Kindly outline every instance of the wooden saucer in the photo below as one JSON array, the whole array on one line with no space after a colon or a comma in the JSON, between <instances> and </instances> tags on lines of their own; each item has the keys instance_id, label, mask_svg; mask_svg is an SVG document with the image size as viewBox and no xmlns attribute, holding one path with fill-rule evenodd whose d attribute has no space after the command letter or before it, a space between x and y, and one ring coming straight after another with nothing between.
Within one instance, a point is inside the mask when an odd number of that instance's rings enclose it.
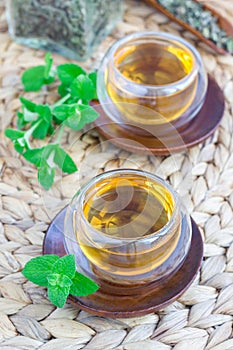
<instances>
[{"instance_id":1,"label":"wooden saucer","mask_svg":"<svg viewBox=\"0 0 233 350\"><path fill-rule=\"evenodd\" d=\"M190 250L181 268L173 275L169 278L165 279L160 285L157 285L153 288L146 289L142 287L140 294L127 296L125 295L115 295L111 294L111 284L109 284L109 293L102 293L100 288L96 293L86 297L77 297L69 296L68 302L78 307L95 315L107 317L121 318L142 316L143 315L160 310L177 299L190 285L194 279L201 265L203 254L203 243L199 229L192 219L192 238ZM55 254L61 256L66 254L63 242L64 236L63 230L64 228L64 220L66 209L65 207L54 219L51 223L44 238L43 250L43 254Z\"/></svg>"},{"instance_id":2,"label":"wooden saucer","mask_svg":"<svg viewBox=\"0 0 233 350\"><path fill-rule=\"evenodd\" d=\"M100 115L95 121L95 125L100 133L114 144L131 152L159 155L167 155L173 153L182 151L195 145L202 142L214 133L222 118L224 111L225 104L223 92L212 76L208 76L208 86L206 98L203 106L196 116L188 123L183 127L179 129L175 129L175 123L173 129L174 130L169 130L166 135L158 138L151 132L143 132L143 130L129 124L119 123L114 123L104 112L100 105L93 103Z\"/></svg>"}]
</instances>

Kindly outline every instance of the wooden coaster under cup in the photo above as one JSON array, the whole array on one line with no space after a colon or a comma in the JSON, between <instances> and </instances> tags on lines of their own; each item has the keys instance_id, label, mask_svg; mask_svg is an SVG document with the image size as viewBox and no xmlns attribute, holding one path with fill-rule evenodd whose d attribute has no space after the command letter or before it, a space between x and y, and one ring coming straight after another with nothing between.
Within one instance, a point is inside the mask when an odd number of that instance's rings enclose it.
<instances>
[{"instance_id":1,"label":"wooden coaster under cup","mask_svg":"<svg viewBox=\"0 0 233 350\"><path fill-rule=\"evenodd\" d=\"M136 295L115 295L111 293L111 283L109 283L109 289L108 293L102 293L101 288L95 293L86 297L77 297L69 296L68 302L78 307L95 315L107 317L120 318L135 317L140 316L157 311L165 307L179 298L194 280L200 267L203 255L203 243L199 229L192 219L192 237L190 249L182 265L170 278L164 279L162 284L157 284L153 286L153 282L148 286L142 286ZM64 220L66 212L66 207L58 213L51 223L44 238L43 250L43 254L55 254L61 256L66 255L64 244Z\"/></svg>"},{"instance_id":2,"label":"wooden coaster under cup","mask_svg":"<svg viewBox=\"0 0 233 350\"><path fill-rule=\"evenodd\" d=\"M159 155L166 155L177 152L181 152L202 142L212 135L220 123L223 116L225 104L223 92L214 79L209 74L208 79L208 87L205 102L201 109L198 113L195 118L181 128L170 131L164 136L158 138L142 129L137 128L129 124L115 123L106 115L100 105L96 102L92 103L100 114L95 123L97 129L104 137L117 146L131 152Z\"/></svg>"}]
</instances>

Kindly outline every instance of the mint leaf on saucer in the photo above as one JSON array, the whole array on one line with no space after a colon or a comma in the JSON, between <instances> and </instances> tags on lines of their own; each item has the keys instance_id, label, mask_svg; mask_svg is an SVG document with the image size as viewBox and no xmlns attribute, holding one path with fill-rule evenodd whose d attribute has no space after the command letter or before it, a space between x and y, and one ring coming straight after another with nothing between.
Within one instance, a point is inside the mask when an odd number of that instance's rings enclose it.
<instances>
[{"instance_id":1,"label":"mint leaf on saucer","mask_svg":"<svg viewBox=\"0 0 233 350\"><path fill-rule=\"evenodd\" d=\"M73 279L73 283L71 286L70 290L70 294L74 295L75 296L85 296L91 294L95 292L99 289L99 287L95 282L83 275L77 272L76 272L74 277Z\"/></svg>"},{"instance_id":2,"label":"mint leaf on saucer","mask_svg":"<svg viewBox=\"0 0 233 350\"><path fill-rule=\"evenodd\" d=\"M49 284L48 289L48 297L51 302L56 306L60 308L62 308L65 304L68 296L70 287L68 286L63 286L63 287L59 285L51 286Z\"/></svg>"},{"instance_id":3,"label":"mint leaf on saucer","mask_svg":"<svg viewBox=\"0 0 233 350\"><path fill-rule=\"evenodd\" d=\"M73 282L72 281L68 276L59 274L57 273L52 273L47 276L47 278L49 287L54 286L58 286L58 285L62 287L69 287L71 286Z\"/></svg>"},{"instance_id":4,"label":"mint leaf on saucer","mask_svg":"<svg viewBox=\"0 0 233 350\"><path fill-rule=\"evenodd\" d=\"M58 260L56 262L53 266L53 269L52 269L54 273L57 273L61 275L65 275L71 279L75 276L76 268L75 263L75 259L74 255L67 255L62 257Z\"/></svg>"}]
</instances>

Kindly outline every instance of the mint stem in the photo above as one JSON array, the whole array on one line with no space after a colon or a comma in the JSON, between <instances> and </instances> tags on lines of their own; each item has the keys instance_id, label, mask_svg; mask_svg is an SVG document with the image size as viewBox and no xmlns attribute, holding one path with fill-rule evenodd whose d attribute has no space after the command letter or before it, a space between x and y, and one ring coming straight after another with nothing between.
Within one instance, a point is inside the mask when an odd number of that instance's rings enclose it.
<instances>
[{"instance_id":1,"label":"mint stem","mask_svg":"<svg viewBox=\"0 0 233 350\"><path fill-rule=\"evenodd\" d=\"M40 126L41 120L40 120L36 123L30 128L25 132L24 138L28 141L29 141L29 139L33 132L38 126L39 124Z\"/></svg>"},{"instance_id":2,"label":"mint stem","mask_svg":"<svg viewBox=\"0 0 233 350\"><path fill-rule=\"evenodd\" d=\"M51 106L52 111L55 107L56 107L63 104L65 102L71 97L71 94L69 93L60 99L55 103Z\"/></svg>"},{"instance_id":3,"label":"mint stem","mask_svg":"<svg viewBox=\"0 0 233 350\"><path fill-rule=\"evenodd\" d=\"M64 127L65 127L64 123L59 126L59 130L56 138L54 142L54 144L60 144L61 142L62 136L64 131Z\"/></svg>"}]
</instances>

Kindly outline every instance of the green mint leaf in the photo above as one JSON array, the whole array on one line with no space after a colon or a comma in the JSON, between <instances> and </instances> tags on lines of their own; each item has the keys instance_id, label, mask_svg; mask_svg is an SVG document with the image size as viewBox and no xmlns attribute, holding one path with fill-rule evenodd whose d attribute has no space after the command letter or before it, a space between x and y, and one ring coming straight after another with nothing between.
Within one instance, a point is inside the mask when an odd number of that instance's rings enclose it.
<instances>
[{"instance_id":1,"label":"green mint leaf","mask_svg":"<svg viewBox=\"0 0 233 350\"><path fill-rule=\"evenodd\" d=\"M45 147L40 147L42 148L31 149L27 150L23 155L25 159L34 164L39 168L41 163L41 159L45 156Z\"/></svg>"},{"instance_id":2,"label":"green mint leaf","mask_svg":"<svg viewBox=\"0 0 233 350\"><path fill-rule=\"evenodd\" d=\"M24 98L21 95L20 100L22 104L22 109L23 113L22 114L19 118L21 117L23 122L27 123L37 119L38 115L36 112L36 109L37 105L31 101Z\"/></svg>"},{"instance_id":3,"label":"green mint leaf","mask_svg":"<svg viewBox=\"0 0 233 350\"><path fill-rule=\"evenodd\" d=\"M99 115L92 107L88 105L79 104L75 105L77 106L75 110L75 114L69 117L64 121L65 125L69 127L74 130L79 130L83 128L84 126L85 125L94 121Z\"/></svg>"},{"instance_id":4,"label":"green mint leaf","mask_svg":"<svg viewBox=\"0 0 233 350\"><path fill-rule=\"evenodd\" d=\"M66 63L68 64L62 64L57 67L57 71L58 77L61 82L66 85L70 85L75 78L82 74L83 75L85 75L86 74L84 70L79 66L75 64L71 63Z\"/></svg>"},{"instance_id":5,"label":"green mint leaf","mask_svg":"<svg viewBox=\"0 0 233 350\"><path fill-rule=\"evenodd\" d=\"M52 74L51 70L53 62L53 60L51 55L52 54L48 52L47 54L46 52L45 59L45 64L44 75L44 79L47 80L50 78L51 78L51 72Z\"/></svg>"},{"instance_id":6,"label":"green mint leaf","mask_svg":"<svg viewBox=\"0 0 233 350\"><path fill-rule=\"evenodd\" d=\"M38 114L37 113L33 113L29 111L25 108L23 108L23 118L25 122L25 123L29 123L33 121L37 120L38 116Z\"/></svg>"},{"instance_id":7,"label":"green mint leaf","mask_svg":"<svg viewBox=\"0 0 233 350\"><path fill-rule=\"evenodd\" d=\"M97 92L97 71L92 71L94 72L91 72L88 76L91 80L94 86L95 90L94 97L92 98L97 100L98 99Z\"/></svg>"},{"instance_id":8,"label":"green mint leaf","mask_svg":"<svg viewBox=\"0 0 233 350\"><path fill-rule=\"evenodd\" d=\"M52 114L50 109L48 105L37 105L35 110L39 117L36 121L32 123L32 126L40 121L40 122L36 128L34 129L33 134L32 134L34 138L43 139L47 136L49 128L51 124L52 120Z\"/></svg>"},{"instance_id":9,"label":"green mint leaf","mask_svg":"<svg viewBox=\"0 0 233 350\"><path fill-rule=\"evenodd\" d=\"M74 255L70 255L72 254L61 257L53 266L53 271L51 272L56 273L61 275L65 275L71 279L73 279L74 276L76 271L75 259Z\"/></svg>"},{"instance_id":10,"label":"green mint leaf","mask_svg":"<svg viewBox=\"0 0 233 350\"><path fill-rule=\"evenodd\" d=\"M54 286L59 285L61 287L69 287L71 286L73 282L72 281L68 276L55 273L53 273L47 276L49 286Z\"/></svg>"},{"instance_id":11,"label":"green mint leaf","mask_svg":"<svg viewBox=\"0 0 233 350\"><path fill-rule=\"evenodd\" d=\"M79 110L81 114L81 119L82 127L86 124L93 122L99 115L94 108L88 105L79 104Z\"/></svg>"},{"instance_id":12,"label":"green mint leaf","mask_svg":"<svg viewBox=\"0 0 233 350\"><path fill-rule=\"evenodd\" d=\"M55 77L51 76L47 79L44 79L44 84L47 85L48 85L54 82L55 81Z\"/></svg>"},{"instance_id":13,"label":"green mint leaf","mask_svg":"<svg viewBox=\"0 0 233 350\"><path fill-rule=\"evenodd\" d=\"M13 141L15 141L19 139L19 138L23 138L25 133L24 131L16 130L8 128L8 129L5 130L5 136L6 136Z\"/></svg>"},{"instance_id":14,"label":"green mint leaf","mask_svg":"<svg viewBox=\"0 0 233 350\"><path fill-rule=\"evenodd\" d=\"M61 308L65 305L67 298L69 294L70 287L61 287L58 285L53 286L49 285L48 288L48 297L51 302L56 306L60 308Z\"/></svg>"},{"instance_id":15,"label":"green mint leaf","mask_svg":"<svg viewBox=\"0 0 233 350\"><path fill-rule=\"evenodd\" d=\"M80 118L81 118L80 114L75 114L67 118L64 122L65 125L74 130L79 130L81 129L80 122Z\"/></svg>"},{"instance_id":16,"label":"green mint leaf","mask_svg":"<svg viewBox=\"0 0 233 350\"><path fill-rule=\"evenodd\" d=\"M23 144L22 146L22 142L21 144L18 140L14 142L14 148L18 153L23 154L24 150L25 150L26 144Z\"/></svg>"},{"instance_id":17,"label":"green mint leaf","mask_svg":"<svg viewBox=\"0 0 233 350\"><path fill-rule=\"evenodd\" d=\"M52 124L50 124L48 130L47 131L47 135L51 136L52 135L53 135L55 130Z\"/></svg>"},{"instance_id":18,"label":"green mint leaf","mask_svg":"<svg viewBox=\"0 0 233 350\"><path fill-rule=\"evenodd\" d=\"M66 120L68 117L73 115L76 114L76 104L74 105L68 105L65 104L58 106L53 109L53 116L54 114L56 118L62 121Z\"/></svg>"},{"instance_id":19,"label":"green mint leaf","mask_svg":"<svg viewBox=\"0 0 233 350\"><path fill-rule=\"evenodd\" d=\"M58 106L54 108L53 113L57 119L58 119L65 122L65 125L74 130L80 130L86 123L90 123L98 117L98 113L91 107L87 105L83 105L76 103L75 104L65 105Z\"/></svg>"},{"instance_id":20,"label":"green mint leaf","mask_svg":"<svg viewBox=\"0 0 233 350\"><path fill-rule=\"evenodd\" d=\"M37 105L31 101L27 99L22 96L20 96L20 100L23 106L29 111L35 113L35 110Z\"/></svg>"},{"instance_id":21,"label":"green mint leaf","mask_svg":"<svg viewBox=\"0 0 233 350\"><path fill-rule=\"evenodd\" d=\"M95 282L83 275L77 272L76 271L75 276L72 281L73 281L73 283L70 288L70 294L74 295L75 296L85 296L89 294L95 293L99 288L99 287Z\"/></svg>"},{"instance_id":22,"label":"green mint leaf","mask_svg":"<svg viewBox=\"0 0 233 350\"><path fill-rule=\"evenodd\" d=\"M14 141L13 140L15 150L22 155L25 150L26 148L26 150L30 149L28 142L26 138L20 138L18 139Z\"/></svg>"},{"instance_id":23,"label":"green mint leaf","mask_svg":"<svg viewBox=\"0 0 233 350\"><path fill-rule=\"evenodd\" d=\"M18 116L17 121L17 128L20 129L24 128L25 126L26 124L27 126L27 122L25 121L23 113L19 112L17 112L17 118Z\"/></svg>"},{"instance_id":24,"label":"green mint leaf","mask_svg":"<svg viewBox=\"0 0 233 350\"><path fill-rule=\"evenodd\" d=\"M38 163L40 163L42 159L47 160L53 152L55 153L57 146L56 144L49 144L40 148L32 149L31 149L25 152L24 156L25 158L26 159L37 166L38 166Z\"/></svg>"},{"instance_id":25,"label":"green mint leaf","mask_svg":"<svg viewBox=\"0 0 233 350\"><path fill-rule=\"evenodd\" d=\"M77 171L77 167L72 158L60 147L58 145L55 152L54 161L63 172L69 173L69 174L74 172Z\"/></svg>"},{"instance_id":26,"label":"green mint leaf","mask_svg":"<svg viewBox=\"0 0 233 350\"><path fill-rule=\"evenodd\" d=\"M52 186L54 179L55 173L55 169L49 166L47 162L43 159L41 159L41 162L38 171L38 180L41 185L47 190Z\"/></svg>"},{"instance_id":27,"label":"green mint leaf","mask_svg":"<svg viewBox=\"0 0 233 350\"><path fill-rule=\"evenodd\" d=\"M58 86L58 92L63 98L69 91L69 85L63 84L62 84Z\"/></svg>"},{"instance_id":28,"label":"green mint leaf","mask_svg":"<svg viewBox=\"0 0 233 350\"><path fill-rule=\"evenodd\" d=\"M95 89L92 81L88 76L81 74L83 75L80 75L74 80L70 86L70 90L71 96L77 98L77 99L81 99L87 101L89 101L93 99L95 95Z\"/></svg>"},{"instance_id":29,"label":"green mint leaf","mask_svg":"<svg viewBox=\"0 0 233 350\"><path fill-rule=\"evenodd\" d=\"M53 115L58 119L65 122L65 125L74 130L80 130L85 124L93 122L98 116L99 114L90 106L76 103L76 104L67 105L63 105L55 107L53 111Z\"/></svg>"},{"instance_id":30,"label":"green mint leaf","mask_svg":"<svg viewBox=\"0 0 233 350\"><path fill-rule=\"evenodd\" d=\"M33 258L29 261L26 264L23 270L22 269L22 274L29 280L36 284L40 285L41 286L46 286L48 285L48 281L47 277L52 273L52 268L55 263L59 258L58 256L54 255L45 255L43 256L39 256L35 258Z\"/></svg>"},{"instance_id":31,"label":"green mint leaf","mask_svg":"<svg viewBox=\"0 0 233 350\"><path fill-rule=\"evenodd\" d=\"M22 111L17 113L17 124L18 130L7 129L5 135L12 140L16 151L20 153L30 162L34 164L38 167L38 180L45 189L50 189L54 180L56 164L60 168L65 172L72 173L78 169L71 157L58 145L60 141L62 133L59 134L51 149L48 145L43 148L32 150L28 141L32 138L44 139L45 137L54 133L54 125L63 123L67 126L75 130L81 129L84 125L93 121L99 115L90 107L88 107L88 102L96 97L96 72L93 72L88 75L82 68L73 63L62 64L54 71L53 64L53 59L50 53L46 53L45 58L45 64L27 69L22 75L22 82L26 91L38 91L44 84L48 84L53 81L57 72L61 84L58 88L59 93L63 96L59 101L50 107L47 105L39 105L22 96L20 98L22 106Z\"/></svg>"},{"instance_id":32,"label":"green mint leaf","mask_svg":"<svg viewBox=\"0 0 233 350\"><path fill-rule=\"evenodd\" d=\"M53 120L55 124L60 125L62 124L62 121L57 118L53 115Z\"/></svg>"},{"instance_id":33,"label":"green mint leaf","mask_svg":"<svg viewBox=\"0 0 233 350\"><path fill-rule=\"evenodd\" d=\"M36 113L38 113L40 117L46 121L47 123L51 123L52 117L51 111L49 106L47 105L37 105L36 108Z\"/></svg>"},{"instance_id":34,"label":"green mint leaf","mask_svg":"<svg viewBox=\"0 0 233 350\"><path fill-rule=\"evenodd\" d=\"M24 86L24 90L27 92L32 91L39 91L44 84L44 75L45 67L42 65L34 67L33 67L26 70L24 72L21 79Z\"/></svg>"},{"instance_id":35,"label":"green mint leaf","mask_svg":"<svg viewBox=\"0 0 233 350\"><path fill-rule=\"evenodd\" d=\"M32 135L34 136L32 137L39 139L43 139L47 136L49 127L49 123L45 122L47 121L42 121L34 130Z\"/></svg>"},{"instance_id":36,"label":"green mint leaf","mask_svg":"<svg viewBox=\"0 0 233 350\"><path fill-rule=\"evenodd\" d=\"M6 129L5 131L5 135L13 141L15 150L19 153L21 154L24 152L25 148L28 149L29 149L29 145L27 140L26 137L26 131L17 130L11 129Z\"/></svg>"}]
</instances>

